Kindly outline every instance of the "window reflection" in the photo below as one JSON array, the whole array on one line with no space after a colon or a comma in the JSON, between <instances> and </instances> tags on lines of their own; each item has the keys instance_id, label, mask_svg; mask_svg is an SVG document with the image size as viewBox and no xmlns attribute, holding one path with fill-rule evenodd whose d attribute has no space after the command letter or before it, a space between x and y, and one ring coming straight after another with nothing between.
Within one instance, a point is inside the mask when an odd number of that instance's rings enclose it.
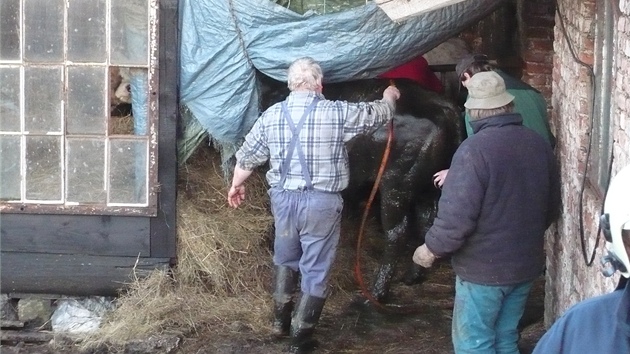
<instances>
[{"instance_id":1,"label":"window reflection","mask_svg":"<svg viewBox=\"0 0 630 354\"><path fill-rule=\"evenodd\" d=\"M19 0L1 0L0 5L0 59L5 60L20 60L20 30L21 26L19 12Z\"/></svg>"},{"instance_id":2,"label":"window reflection","mask_svg":"<svg viewBox=\"0 0 630 354\"><path fill-rule=\"evenodd\" d=\"M25 30L24 53L25 60L32 62L62 62L64 53L63 33L64 33L64 0L24 0L24 26Z\"/></svg>"},{"instance_id":3,"label":"window reflection","mask_svg":"<svg viewBox=\"0 0 630 354\"><path fill-rule=\"evenodd\" d=\"M106 59L106 0L70 0L68 6L68 59L73 62L97 62L104 63Z\"/></svg>"},{"instance_id":4,"label":"window reflection","mask_svg":"<svg viewBox=\"0 0 630 354\"><path fill-rule=\"evenodd\" d=\"M29 200L61 200L61 136L26 136L26 198Z\"/></svg>"}]
</instances>

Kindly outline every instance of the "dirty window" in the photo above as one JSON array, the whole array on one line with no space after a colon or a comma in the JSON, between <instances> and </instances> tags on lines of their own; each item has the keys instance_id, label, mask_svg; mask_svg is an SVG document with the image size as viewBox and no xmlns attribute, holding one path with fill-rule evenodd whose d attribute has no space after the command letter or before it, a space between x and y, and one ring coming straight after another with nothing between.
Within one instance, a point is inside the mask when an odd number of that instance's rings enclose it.
<instances>
[{"instance_id":1,"label":"dirty window","mask_svg":"<svg viewBox=\"0 0 630 354\"><path fill-rule=\"evenodd\" d=\"M156 215L157 163L157 47L157 0L1 0L0 5L0 127L0 208L3 212Z\"/></svg>"}]
</instances>

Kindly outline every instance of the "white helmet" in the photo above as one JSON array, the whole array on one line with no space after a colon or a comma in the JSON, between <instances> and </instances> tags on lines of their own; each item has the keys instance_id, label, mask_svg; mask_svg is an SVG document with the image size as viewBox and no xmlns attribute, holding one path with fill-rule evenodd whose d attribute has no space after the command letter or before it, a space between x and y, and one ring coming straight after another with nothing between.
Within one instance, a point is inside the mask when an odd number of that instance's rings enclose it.
<instances>
[{"instance_id":1,"label":"white helmet","mask_svg":"<svg viewBox=\"0 0 630 354\"><path fill-rule=\"evenodd\" d=\"M600 219L600 225L605 237L608 254L602 258L602 264L608 268L603 270L605 275L610 276L617 270L626 278L630 278L630 263L629 256L622 237L622 232L626 234L629 243L630 241L630 165L620 170L611 181L610 185L607 192L604 204L604 213Z\"/></svg>"}]
</instances>

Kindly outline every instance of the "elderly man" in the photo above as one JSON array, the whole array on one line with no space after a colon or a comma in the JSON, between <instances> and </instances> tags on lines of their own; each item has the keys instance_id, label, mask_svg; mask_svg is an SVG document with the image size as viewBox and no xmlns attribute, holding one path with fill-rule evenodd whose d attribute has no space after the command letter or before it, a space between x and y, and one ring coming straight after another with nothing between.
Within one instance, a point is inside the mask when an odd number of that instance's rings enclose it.
<instances>
[{"instance_id":1,"label":"elderly man","mask_svg":"<svg viewBox=\"0 0 630 354\"><path fill-rule=\"evenodd\" d=\"M559 180L555 157L549 143L537 133L523 126L520 114L513 112L513 96L507 93L503 79L494 71L476 73L468 82L469 96L465 104L475 134L464 141L454 155L448 178L439 201L437 218L426 236L426 242L416 250L413 257L414 262L424 267L430 267L436 258L450 255L456 278L456 290L452 329L452 339L456 353L517 353L518 332L517 327L534 279L543 273L544 262L543 239L545 231L558 216L560 195Z\"/></svg>"},{"instance_id":2,"label":"elderly man","mask_svg":"<svg viewBox=\"0 0 630 354\"><path fill-rule=\"evenodd\" d=\"M513 96L514 111L520 114L523 121L523 125L539 133L553 148L555 145L555 138L549 126L546 101L540 92L531 86L518 79L512 77L491 65L487 56L483 54L471 54L462 58L456 67L456 73L463 87L467 89L469 80L476 74L480 72L495 71L504 80L506 87L506 91ZM434 184L438 187L442 187L448 173L448 169L434 173ZM470 115L466 111L464 118L467 135L471 136L473 132Z\"/></svg>"},{"instance_id":3,"label":"elderly man","mask_svg":"<svg viewBox=\"0 0 630 354\"><path fill-rule=\"evenodd\" d=\"M294 353L307 352L313 345L312 334L321 314L327 294L328 278L338 245L343 202L340 192L348 186L349 172L345 142L392 118L396 100L401 96L397 88L390 86L383 93L383 99L367 103L352 103L326 100L322 94L322 69L313 59L308 57L295 60L288 69L288 86L291 92L286 100L271 107L264 112L247 135L244 143L236 154L237 162L231 187L228 193L228 205L237 208L245 198L245 181L255 168L270 160L270 168L267 175L272 212L275 222L274 262L275 268L274 314L273 331L278 336L285 336L290 333L292 338L290 351ZM291 319L293 296L298 280L301 274L301 297Z\"/></svg>"},{"instance_id":4,"label":"elderly man","mask_svg":"<svg viewBox=\"0 0 630 354\"><path fill-rule=\"evenodd\" d=\"M554 147L555 145L555 138L552 133L549 125L547 113L547 105L545 99L539 91L522 81L512 77L491 65L488 57L483 54L473 54L463 57L456 67L456 73L461 82L462 86L467 88L469 79L477 73L489 71L495 71L501 76L506 85L506 91L514 96L514 101L515 111L521 115L523 120L523 125L537 132ZM470 121L470 116L466 113L465 118L467 134L469 136L473 134L473 130Z\"/></svg>"}]
</instances>

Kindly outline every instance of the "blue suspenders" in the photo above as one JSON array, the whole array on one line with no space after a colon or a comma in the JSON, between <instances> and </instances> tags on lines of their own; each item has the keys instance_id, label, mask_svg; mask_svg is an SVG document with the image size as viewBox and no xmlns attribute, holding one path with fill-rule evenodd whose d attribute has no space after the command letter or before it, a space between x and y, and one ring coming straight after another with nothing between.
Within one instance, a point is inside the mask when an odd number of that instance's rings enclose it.
<instances>
[{"instance_id":1,"label":"blue suspenders","mask_svg":"<svg viewBox=\"0 0 630 354\"><path fill-rule=\"evenodd\" d=\"M310 105L306 109L296 127L293 121L287 107L286 101L283 101L281 105L283 114L292 132L292 136L287 151L287 155L282 164L280 173L282 173L277 187L282 188L286 180L288 168L290 164L294 150L297 150L303 177L306 183L306 190L313 190L312 181L301 145L299 142L299 134L308 116L314 109L319 99L315 98Z\"/></svg>"}]
</instances>

